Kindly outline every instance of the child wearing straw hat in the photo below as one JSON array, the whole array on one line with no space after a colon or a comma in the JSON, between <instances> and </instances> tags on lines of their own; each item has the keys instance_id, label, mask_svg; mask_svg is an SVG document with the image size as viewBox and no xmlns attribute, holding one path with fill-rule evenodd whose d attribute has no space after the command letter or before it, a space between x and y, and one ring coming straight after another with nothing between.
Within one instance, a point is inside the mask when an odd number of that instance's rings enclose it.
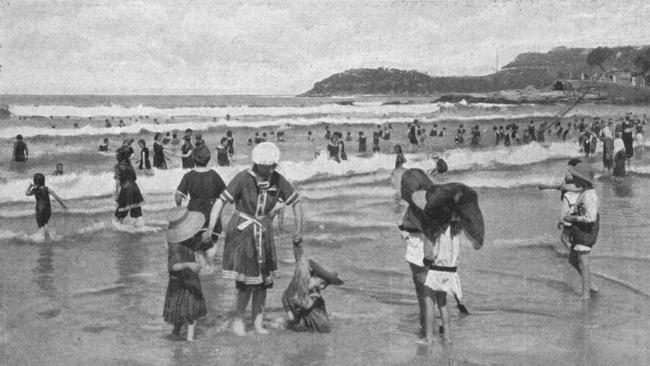
<instances>
[{"instance_id":1,"label":"child wearing straw hat","mask_svg":"<svg viewBox=\"0 0 650 366\"><path fill-rule=\"evenodd\" d=\"M169 279L163 313L164 320L174 326L172 335L178 337L183 325L187 324L186 340L193 341L196 320L206 315L207 311L198 273L201 269L201 265L195 262L195 256L190 246L196 240L197 234L201 234L205 221L205 217L202 212L190 211L183 207L176 207L169 211L168 216L169 225L167 233L168 251L168 263Z\"/></svg>"},{"instance_id":2,"label":"child wearing straw hat","mask_svg":"<svg viewBox=\"0 0 650 366\"><path fill-rule=\"evenodd\" d=\"M576 270L580 274L582 283L582 295L583 299L588 299L594 294L598 293L598 288L591 282L591 273L588 258L590 252L597 239L599 228L598 197L594 185L594 171L590 164L582 162L574 166L569 168L569 172L575 185L582 190L576 201L576 211L574 214L565 216L562 220L571 224L569 236L569 241L571 245L571 249L569 257L569 262Z\"/></svg>"}]
</instances>

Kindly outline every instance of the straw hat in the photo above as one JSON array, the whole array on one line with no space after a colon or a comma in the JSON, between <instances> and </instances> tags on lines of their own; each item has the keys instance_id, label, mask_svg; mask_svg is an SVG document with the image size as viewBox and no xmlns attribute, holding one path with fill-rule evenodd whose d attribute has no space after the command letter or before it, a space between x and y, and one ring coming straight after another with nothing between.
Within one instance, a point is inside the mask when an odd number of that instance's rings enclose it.
<instances>
[{"instance_id":1,"label":"straw hat","mask_svg":"<svg viewBox=\"0 0 650 366\"><path fill-rule=\"evenodd\" d=\"M252 159L253 163L261 165L270 165L277 164L280 159L280 151L276 145L270 142L263 142L254 147L252 154Z\"/></svg>"},{"instance_id":2,"label":"straw hat","mask_svg":"<svg viewBox=\"0 0 650 366\"><path fill-rule=\"evenodd\" d=\"M170 243L178 243L191 238L199 232L203 228L205 221L205 217L203 213L195 211L190 211L183 207L175 207L168 212L167 219L169 223L167 234L167 241Z\"/></svg>"},{"instance_id":3,"label":"straw hat","mask_svg":"<svg viewBox=\"0 0 650 366\"><path fill-rule=\"evenodd\" d=\"M568 170L572 175L588 182L593 185L594 183L594 176L595 174L593 169L589 163L581 162L576 165L569 168Z\"/></svg>"},{"instance_id":4,"label":"straw hat","mask_svg":"<svg viewBox=\"0 0 650 366\"><path fill-rule=\"evenodd\" d=\"M312 276L319 277L325 281L329 284L337 285L341 285L344 283L338 276L336 272L332 272L327 270L316 262L312 260L309 260L310 274Z\"/></svg>"}]
</instances>

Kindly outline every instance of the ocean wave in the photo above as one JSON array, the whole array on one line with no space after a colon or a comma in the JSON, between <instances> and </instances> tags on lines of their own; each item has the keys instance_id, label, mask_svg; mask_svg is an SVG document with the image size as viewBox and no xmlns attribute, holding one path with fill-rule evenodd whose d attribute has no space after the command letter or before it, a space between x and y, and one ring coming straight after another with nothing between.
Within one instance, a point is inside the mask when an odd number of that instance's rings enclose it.
<instances>
[{"instance_id":1,"label":"ocean wave","mask_svg":"<svg viewBox=\"0 0 650 366\"><path fill-rule=\"evenodd\" d=\"M313 118L300 117L275 119L271 118L264 118L257 120L220 120L216 122L204 121L165 122L160 124L136 122L123 127L112 127L108 128L94 124L87 124L77 128L51 128L47 122L42 126L9 125L0 129L0 138L13 139L18 134L28 137L43 136L80 136L89 135L96 136L130 134L137 134L143 131L154 133L175 130L182 131L186 129L191 129L197 131L203 131L222 128L289 128L293 126L314 126L326 124L337 125L371 125L387 123L396 124L410 122L416 116L423 123L432 123L449 120L465 121L469 123L496 120L508 120L529 118L552 117L553 112L523 111L515 113L502 113L454 114L445 113L434 116L419 116L416 111L412 111L408 116L385 116L379 115L375 117L335 116L328 116Z\"/></svg>"},{"instance_id":2,"label":"ocean wave","mask_svg":"<svg viewBox=\"0 0 650 366\"><path fill-rule=\"evenodd\" d=\"M146 116L152 117L181 116L196 116L225 118L226 114L233 117L256 116L266 116L273 117L299 115L346 114L374 114L403 113L434 113L440 110L438 104L434 103L414 104L384 105L380 103L358 103L353 105L327 104L299 107L294 106L260 107L243 106L221 107L190 107L160 108L140 105L132 107L126 107L119 105L112 105L108 106L102 105L84 107L64 105L12 105L8 108L12 114L19 116L48 116L63 117L67 116L82 117L101 117L110 116L123 117Z\"/></svg>"},{"instance_id":3,"label":"ocean wave","mask_svg":"<svg viewBox=\"0 0 650 366\"><path fill-rule=\"evenodd\" d=\"M482 167L490 167L497 164L504 165L526 165L553 159L574 157L580 155L580 149L577 143L573 142L555 142L545 145L534 142L530 144L510 147L499 146L491 149L475 150L464 148L459 148L447 151L443 156L449 166L455 169L468 169L475 166Z\"/></svg>"},{"instance_id":4,"label":"ocean wave","mask_svg":"<svg viewBox=\"0 0 650 366\"><path fill-rule=\"evenodd\" d=\"M547 146L536 144L525 145L506 148L501 147L481 150L466 148L450 150L442 155L447 162L451 172L469 171L453 178L475 187L509 187L547 183L558 174L532 173L504 172L500 170L477 170L501 165L512 166L523 166L552 159L573 157L580 153L575 143L553 143ZM366 180L370 183L387 179L388 173L394 169L395 155L375 154L366 158L362 157L350 156L348 160L338 163L327 158L324 152L312 161L282 161L278 170L289 179L297 183L309 184L320 181L329 181L344 178L342 182L333 182L332 186L344 184L346 178L383 173L378 176L356 179ZM111 196L114 184L113 171L99 174L75 173L48 178L47 184L61 196L70 199ZM186 171L178 168L167 170L156 170L155 175L138 177L138 184L141 190L147 194L171 194ZM29 182L25 179L9 179L0 190L0 202L31 202L34 198L23 195ZM406 154L408 161L404 166L430 170L435 168L435 161L422 154ZM248 165L215 168L227 183L238 172L248 167Z\"/></svg>"}]
</instances>

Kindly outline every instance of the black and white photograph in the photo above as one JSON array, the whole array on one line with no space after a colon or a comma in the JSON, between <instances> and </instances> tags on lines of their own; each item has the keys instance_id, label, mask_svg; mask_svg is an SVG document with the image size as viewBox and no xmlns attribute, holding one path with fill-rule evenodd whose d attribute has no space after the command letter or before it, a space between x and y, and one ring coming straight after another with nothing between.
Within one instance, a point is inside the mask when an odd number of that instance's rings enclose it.
<instances>
[{"instance_id":1,"label":"black and white photograph","mask_svg":"<svg viewBox=\"0 0 650 366\"><path fill-rule=\"evenodd\" d=\"M650 364L650 143L644 137L650 116L650 3L640 0L46 0L0 0L0 366L178 366L517 365L644 366Z\"/></svg>"}]
</instances>

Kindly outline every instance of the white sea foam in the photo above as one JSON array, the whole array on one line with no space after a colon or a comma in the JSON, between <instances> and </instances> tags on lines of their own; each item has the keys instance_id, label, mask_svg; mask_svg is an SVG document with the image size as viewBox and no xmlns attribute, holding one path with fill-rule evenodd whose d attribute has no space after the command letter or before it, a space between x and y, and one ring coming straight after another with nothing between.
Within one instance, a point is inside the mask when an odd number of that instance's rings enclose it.
<instances>
[{"instance_id":1,"label":"white sea foam","mask_svg":"<svg viewBox=\"0 0 650 366\"><path fill-rule=\"evenodd\" d=\"M26 126L10 125L0 129L0 138L13 139L18 134L28 137L41 136L79 136L90 135L94 136L128 134L136 134L142 131L155 132L166 132L172 130L179 130L192 129L196 131L203 131L213 128L286 128L290 126L312 126L322 124L337 125L341 124L360 125L371 125L379 123L404 123L412 121L413 117L418 117L422 123L432 123L444 120L475 121L488 120L506 120L537 117L549 117L554 114L550 112L528 111L505 113L453 114L444 114L432 116L422 116L416 111L412 111L406 116L386 116L379 115L375 117L367 116L329 116L314 118L299 117L287 118L275 118L265 117L253 120L220 120L216 122L205 121L193 121L175 122L167 121L160 124L137 122L129 124L124 127L107 127L86 124L78 128L52 128L48 125L42 126Z\"/></svg>"},{"instance_id":2,"label":"white sea foam","mask_svg":"<svg viewBox=\"0 0 650 366\"><path fill-rule=\"evenodd\" d=\"M437 103L393 105L383 105L379 103L359 103L354 105L327 104L299 107L294 106L266 107L234 106L230 107L190 107L160 108L140 105L132 107L126 107L118 105L107 106L103 105L82 107L66 105L13 105L9 107L11 113L18 116L51 116L62 117L69 116L80 117L117 116L122 117L145 116L153 117L180 116L224 117L228 114L233 117L250 116L268 116L272 117L296 115L327 114L375 114L404 113L431 113L440 111Z\"/></svg>"},{"instance_id":3,"label":"white sea foam","mask_svg":"<svg viewBox=\"0 0 650 366\"><path fill-rule=\"evenodd\" d=\"M579 152L576 145L571 143L553 143L547 147L537 144L533 144L506 148L502 147L482 150L473 150L468 148L451 150L443 155L451 171L463 173L453 178L471 186L482 187L511 187L553 182L558 172L539 173L529 172L523 173L488 170L474 170L478 168L487 168L497 165L523 166L552 159L576 156ZM337 185L350 185L344 179L351 179L357 184L366 184L387 179L389 173L394 167L394 155L376 154L366 158L350 156L349 160L338 163L328 159L324 153L314 160L297 162L285 161L280 164L279 171L295 183L331 182L332 189ZM93 197L110 197L114 185L113 172L100 173L102 174L78 173L49 177L47 184L65 199L79 199ZM145 195L169 195L170 200L185 171L180 169L156 170L154 176L140 176L137 183ZM24 192L29 181L21 179L9 179L0 190L0 202L33 202L33 197L25 197ZM407 154L408 161L405 167L415 167L428 170L435 168L435 162L424 155ZM245 169L247 165L229 167L216 169L227 183L237 172ZM84 207L85 210L101 212L105 209L101 204L100 207Z\"/></svg>"}]
</instances>

